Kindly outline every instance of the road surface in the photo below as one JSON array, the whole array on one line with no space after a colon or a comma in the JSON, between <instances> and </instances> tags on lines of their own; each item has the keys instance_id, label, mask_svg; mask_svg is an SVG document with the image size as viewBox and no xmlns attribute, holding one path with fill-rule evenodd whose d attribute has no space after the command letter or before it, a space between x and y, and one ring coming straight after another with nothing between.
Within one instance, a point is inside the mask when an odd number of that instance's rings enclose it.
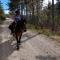
<instances>
[{"instance_id":1,"label":"road surface","mask_svg":"<svg viewBox=\"0 0 60 60\"><path fill-rule=\"evenodd\" d=\"M33 33L29 31L28 31L24 33L23 33L21 41L22 42L20 48L18 52L16 49L16 42L15 38L11 35L10 34L10 30L8 28L9 24L13 21L10 19L8 19L5 21L4 22L1 26L0 24L0 60L60 60L60 44L59 44L55 41L44 35L43 34Z\"/></svg>"}]
</instances>

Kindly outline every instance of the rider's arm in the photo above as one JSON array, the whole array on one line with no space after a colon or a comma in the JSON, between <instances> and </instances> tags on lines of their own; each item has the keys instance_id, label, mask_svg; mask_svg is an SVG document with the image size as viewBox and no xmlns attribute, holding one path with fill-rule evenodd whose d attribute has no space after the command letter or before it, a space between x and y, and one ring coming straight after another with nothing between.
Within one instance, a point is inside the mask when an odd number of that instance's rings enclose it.
<instances>
[{"instance_id":1,"label":"rider's arm","mask_svg":"<svg viewBox=\"0 0 60 60\"><path fill-rule=\"evenodd\" d=\"M13 19L14 21L16 24L16 17L15 15Z\"/></svg>"}]
</instances>

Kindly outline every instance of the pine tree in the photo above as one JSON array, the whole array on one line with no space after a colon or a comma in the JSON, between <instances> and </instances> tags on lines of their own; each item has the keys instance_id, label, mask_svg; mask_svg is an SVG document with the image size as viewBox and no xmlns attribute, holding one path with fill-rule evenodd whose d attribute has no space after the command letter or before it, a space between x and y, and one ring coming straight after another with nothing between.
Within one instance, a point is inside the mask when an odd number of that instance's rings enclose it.
<instances>
[{"instance_id":1,"label":"pine tree","mask_svg":"<svg viewBox=\"0 0 60 60\"><path fill-rule=\"evenodd\" d=\"M0 15L3 15L4 14L3 7L1 1L0 2Z\"/></svg>"},{"instance_id":2,"label":"pine tree","mask_svg":"<svg viewBox=\"0 0 60 60\"><path fill-rule=\"evenodd\" d=\"M17 7L18 9L18 7L20 0L10 0L10 2L8 3L10 11L14 11Z\"/></svg>"},{"instance_id":3,"label":"pine tree","mask_svg":"<svg viewBox=\"0 0 60 60\"><path fill-rule=\"evenodd\" d=\"M5 19L5 17L4 14L5 16L3 8L1 1L0 2L0 21L4 21Z\"/></svg>"},{"instance_id":4,"label":"pine tree","mask_svg":"<svg viewBox=\"0 0 60 60\"><path fill-rule=\"evenodd\" d=\"M60 1L58 0L57 1L57 8L58 14L60 17Z\"/></svg>"}]
</instances>

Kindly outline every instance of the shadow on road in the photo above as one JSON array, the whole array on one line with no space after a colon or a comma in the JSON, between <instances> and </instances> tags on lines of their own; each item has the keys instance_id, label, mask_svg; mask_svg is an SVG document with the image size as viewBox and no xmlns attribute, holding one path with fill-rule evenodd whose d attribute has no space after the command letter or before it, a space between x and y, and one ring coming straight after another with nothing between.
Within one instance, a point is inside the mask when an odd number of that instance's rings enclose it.
<instances>
[{"instance_id":1,"label":"shadow on road","mask_svg":"<svg viewBox=\"0 0 60 60\"><path fill-rule=\"evenodd\" d=\"M0 44L0 60L9 60L7 59L13 52L14 51L16 50L16 45L15 47L16 43L15 43L12 45L11 45L14 40L11 40L12 38L11 39L5 42Z\"/></svg>"},{"instance_id":2,"label":"shadow on road","mask_svg":"<svg viewBox=\"0 0 60 60\"><path fill-rule=\"evenodd\" d=\"M0 34L0 43L1 45L2 38Z\"/></svg>"},{"instance_id":3,"label":"shadow on road","mask_svg":"<svg viewBox=\"0 0 60 60\"><path fill-rule=\"evenodd\" d=\"M2 29L3 29L0 25L0 35L2 33Z\"/></svg>"},{"instance_id":4,"label":"shadow on road","mask_svg":"<svg viewBox=\"0 0 60 60\"><path fill-rule=\"evenodd\" d=\"M41 33L38 33L34 35L33 36L25 34L24 33L23 37L27 37L27 40L26 38L23 42L22 40L22 43L27 41L35 37Z\"/></svg>"},{"instance_id":5,"label":"shadow on road","mask_svg":"<svg viewBox=\"0 0 60 60\"><path fill-rule=\"evenodd\" d=\"M43 56L39 55L41 56L36 56L36 59L39 60L58 60L60 57L56 56L58 57L54 56L49 56L51 55L45 56Z\"/></svg>"},{"instance_id":6,"label":"shadow on road","mask_svg":"<svg viewBox=\"0 0 60 60\"><path fill-rule=\"evenodd\" d=\"M2 40L2 27L0 25L0 44Z\"/></svg>"}]
</instances>

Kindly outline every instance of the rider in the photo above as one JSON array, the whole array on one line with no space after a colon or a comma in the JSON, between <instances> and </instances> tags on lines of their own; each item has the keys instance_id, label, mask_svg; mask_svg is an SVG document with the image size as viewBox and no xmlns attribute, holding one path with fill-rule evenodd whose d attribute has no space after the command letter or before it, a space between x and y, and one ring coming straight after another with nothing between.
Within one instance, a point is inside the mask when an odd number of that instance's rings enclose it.
<instances>
[{"instance_id":1,"label":"rider","mask_svg":"<svg viewBox=\"0 0 60 60\"><path fill-rule=\"evenodd\" d=\"M22 16L20 14L19 8L16 12L15 10L15 14L14 19L16 24L15 31L15 32L19 31L18 32L22 29Z\"/></svg>"},{"instance_id":2,"label":"rider","mask_svg":"<svg viewBox=\"0 0 60 60\"><path fill-rule=\"evenodd\" d=\"M20 14L20 13L19 9L15 11L15 15L14 18L16 24L19 20L20 22L22 17Z\"/></svg>"},{"instance_id":3,"label":"rider","mask_svg":"<svg viewBox=\"0 0 60 60\"><path fill-rule=\"evenodd\" d=\"M15 30L17 31L18 29L19 31L19 26L21 30L21 28L25 28L24 32L25 30L26 32L26 28L25 23L24 25L23 20L25 20L21 14L20 16L20 10L18 8L15 12L14 21L11 25L13 25L11 27L13 28L10 28L12 34L13 33L15 32L14 29L15 27L16 29ZM17 25L16 27L14 26Z\"/></svg>"},{"instance_id":4,"label":"rider","mask_svg":"<svg viewBox=\"0 0 60 60\"><path fill-rule=\"evenodd\" d=\"M20 9L16 10L15 14L16 13L14 20L15 18L15 22L17 25L17 29L18 31L20 26L20 29L23 29L23 32L26 32L26 22L25 18L21 15L20 14L20 10L18 10Z\"/></svg>"}]
</instances>

